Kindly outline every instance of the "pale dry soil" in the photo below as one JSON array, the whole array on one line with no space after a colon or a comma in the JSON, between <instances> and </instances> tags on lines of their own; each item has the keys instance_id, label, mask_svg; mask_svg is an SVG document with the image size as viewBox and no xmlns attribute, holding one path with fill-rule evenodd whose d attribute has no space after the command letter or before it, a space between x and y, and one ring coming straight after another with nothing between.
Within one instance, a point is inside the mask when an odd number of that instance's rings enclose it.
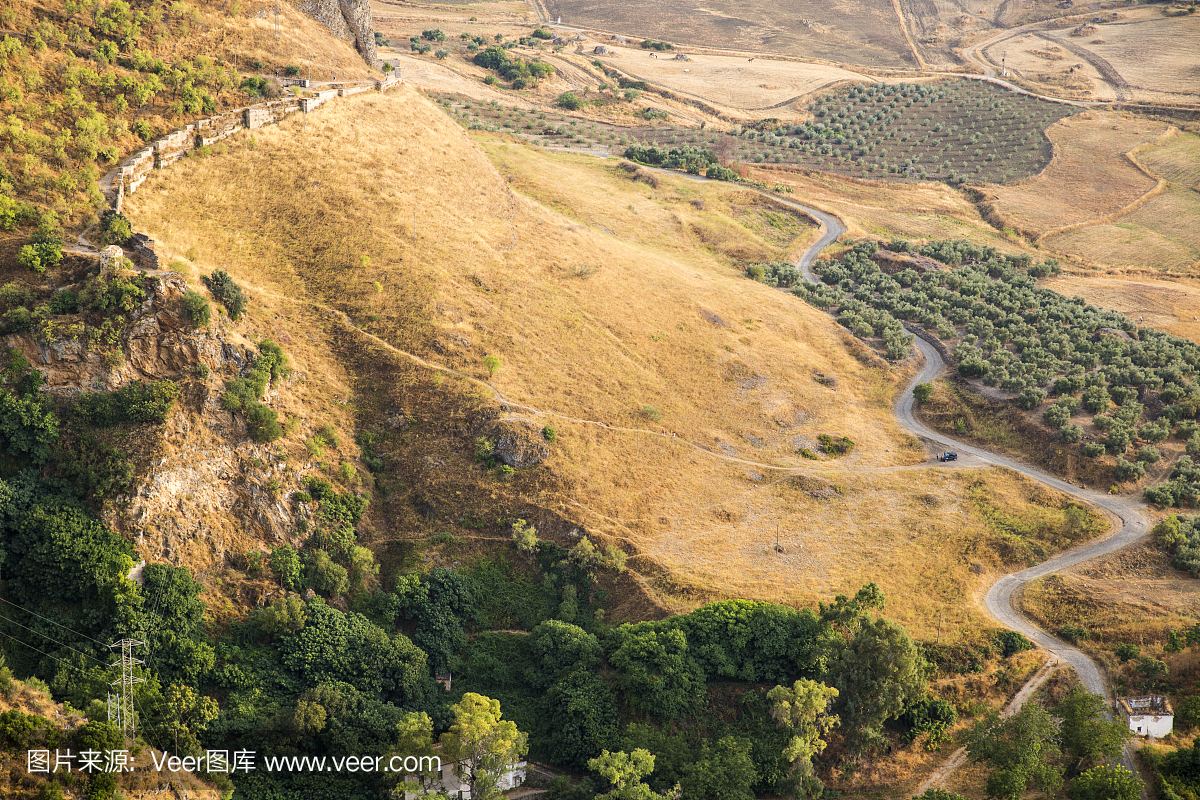
<instances>
[{"instance_id":1,"label":"pale dry soil","mask_svg":"<svg viewBox=\"0 0 1200 800\"><path fill-rule=\"evenodd\" d=\"M1055 146L1056 158L1040 175L1013 184L983 187L988 194L995 197L995 207L1006 222L1019 230L1038 235L1069 225L1086 222L1117 211L1155 187L1156 181L1137 168L1125 154L1141 145L1155 142L1167 132L1168 125L1114 112L1088 111L1064 119L1050 126L1046 133Z\"/></svg>"},{"instance_id":2,"label":"pale dry soil","mask_svg":"<svg viewBox=\"0 0 1200 800\"><path fill-rule=\"evenodd\" d=\"M1068 296L1080 295L1091 303L1104 308L1120 311L1139 324L1154 327L1200 343L1200 322L1194 318L1200 317L1200 284L1189 280L1164 281L1141 277L1070 275L1040 280L1040 285Z\"/></svg>"}]
</instances>

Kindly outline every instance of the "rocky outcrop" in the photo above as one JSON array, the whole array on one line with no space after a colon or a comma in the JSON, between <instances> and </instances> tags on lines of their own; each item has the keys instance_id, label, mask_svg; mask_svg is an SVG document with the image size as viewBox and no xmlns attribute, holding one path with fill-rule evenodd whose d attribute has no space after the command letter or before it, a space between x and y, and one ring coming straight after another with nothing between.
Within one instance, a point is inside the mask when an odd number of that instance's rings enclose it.
<instances>
[{"instance_id":1,"label":"rocky outcrop","mask_svg":"<svg viewBox=\"0 0 1200 800\"><path fill-rule=\"evenodd\" d=\"M197 330L182 316L182 297L189 287L179 273L166 273L145 281L146 299L133 313L117 344L110 347L87 347L81 326L64 325L61 329L76 335L43 339L33 334L9 334L0 339L5 347L20 350L34 367L44 374L44 391L72 395L84 390L114 390L137 380L155 381L164 378L178 378L201 364L217 372L229 365L239 369L246 364L245 347L231 343L219 316L215 318L207 329Z\"/></svg>"},{"instance_id":2,"label":"rocky outcrop","mask_svg":"<svg viewBox=\"0 0 1200 800\"><path fill-rule=\"evenodd\" d=\"M338 0L340 10L354 36L357 48L364 59L375 69L379 69L383 66L377 54L370 5L368 0Z\"/></svg>"},{"instance_id":3,"label":"rocky outcrop","mask_svg":"<svg viewBox=\"0 0 1200 800\"><path fill-rule=\"evenodd\" d=\"M493 430L495 445L495 457L503 463L515 469L523 469L537 465L549 456L549 449L544 440L541 431L532 423L520 420L505 420L498 423Z\"/></svg>"},{"instance_id":4,"label":"rocky outcrop","mask_svg":"<svg viewBox=\"0 0 1200 800\"><path fill-rule=\"evenodd\" d=\"M381 68L381 63L376 52L374 31L370 7L368 0L295 0L295 7L324 26L336 37L345 41L353 41L363 58L374 68Z\"/></svg>"}]
</instances>

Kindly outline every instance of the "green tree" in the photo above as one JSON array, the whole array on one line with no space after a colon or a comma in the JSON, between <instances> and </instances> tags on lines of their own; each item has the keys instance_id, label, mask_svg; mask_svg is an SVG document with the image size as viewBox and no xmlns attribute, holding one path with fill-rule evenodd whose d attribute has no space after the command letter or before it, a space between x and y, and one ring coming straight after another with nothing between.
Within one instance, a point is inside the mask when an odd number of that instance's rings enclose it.
<instances>
[{"instance_id":1,"label":"green tree","mask_svg":"<svg viewBox=\"0 0 1200 800\"><path fill-rule=\"evenodd\" d=\"M704 674L689 653L686 635L678 629L653 630L624 625L614 633L616 648L609 657L609 663L616 671L616 684L631 707L662 720L679 720L699 713L703 708L705 700Z\"/></svg>"},{"instance_id":2,"label":"green tree","mask_svg":"<svg viewBox=\"0 0 1200 800\"><path fill-rule=\"evenodd\" d=\"M260 629L268 636L273 638L285 635L294 635L304 628L307 618L307 608L300 596L290 595L277 599L265 608L258 612L257 619Z\"/></svg>"},{"instance_id":3,"label":"green tree","mask_svg":"<svg viewBox=\"0 0 1200 800\"><path fill-rule=\"evenodd\" d=\"M345 595L349 588L349 579L347 570L339 564L334 563L328 553L322 550L317 550L310 555L304 570L304 584L313 590L327 596Z\"/></svg>"},{"instance_id":4,"label":"green tree","mask_svg":"<svg viewBox=\"0 0 1200 800\"><path fill-rule=\"evenodd\" d=\"M488 372L489 379L494 376L495 372L501 367L501 363L498 357L489 354L483 357L482 362L485 368Z\"/></svg>"},{"instance_id":5,"label":"green tree","mask_svg":"<svg viewBox=\"0 0 1200 800\"><path fill-rule=\"evenodd\" d=\"M583 107L583 102L574 92L566 92L559 96L557 103L560 107L568 110L577 111Z\"/></svg>"},{"instance_id":6,"label":"green tree","mask_svg":"<svg viewBox=\"0 0 1200 800\"><path fill-rule=\"evenodd\" d=\"M1106 705L1102 698L1087 691L1080 686L1075 686L1062 700L1053 713L1062 719L1060 728L1061 746L1073 763L1079 765L1103 759L1118 759L1130 734L1128 726L1120 721L1108 720Z\"/></svg>"},{"instance_id":7,"label":"green tree","mask_svg":"<svg viewBox=\"0 0 1200 800\"><path fill-rule=\"evenodd\" d=\"M809 679L798 679L791 688L776 686L767 693L771 716L780 726L794 732L783 753L797 779L802 797L820 797L822 784L815 774L811 758L825 750L827 743L822 737L839 722L839 717L828 713L828 706L839 694L837 689Z\"/></svg>"},{"instance_id":8,"label":"green tree","mask_svg":"<svg viewBox=\"0 0 1200 800\"><path fill-rule=\"evenodd\" d=\"M519 551L529 554L534 554L537 552L539 541L536 528L522 519L518 519L511 524L512 537L516 546Z\"/></svg>"},{"instance_id":9,"label":"green tree","mask_svg":"<svg viewBox=\"0 0 1200 800\"><path fill-rule=\"evenodd\" d=\"M1137 800L1141 795L1144 784L1142 780L1123 766L1106 764L1096 766L1081 774L1070 783L1067 790L1067 795L1070 800Z\"/></svg>"},{"instance_id":10,"label":"green tree","mask_svg":"<svg viewBox=\"0 0 1200 800\"><path fill-rule=\"evenodd\" d=\"M914 387L912 392L916 402L923 404L932 399L934 392L933 384L927 383L919 383Z\"/></svg>"},{"instance_id":11,"label":"green tree","mask_svg":"<svg viewBox=\"0 0 1200 800\"><path fill-rule=\"evenodd\" d=\"M557 680L545 693L543 717L552 733L546 748L553 762L581 769L587 765L589 759L603 750L615 745L618 739L619 721L616 699L612 690L598 674L578 667Z\"/></svg>"},{"instance_id":12,"label":"green tree","mask_svg":"<svg viewBox=\"0 0 1200 800\"><path fill-rule=\"evenodd\" d=\"M589 760L588 767L609 782L612 788L609 792L597 796L597 800L662 800L662 796L653 792L643 780L654 771L655 756L646 750L639 748L627 753L622 751L612 752L605 750L597 757Z\"/></svg>"},{"instance_id":13,"label":"green tree","mask_svg":"<svg viewBox=\"0 0 1200 800\"><path fill-rule=\"evenodd\" d=\"M754 800L753 787L759 778L751 757L752 745L749 740L734 736L723 736L714 743L706 739L701 746L699 757L687 767L681 785L683 796L700 800Z\"/></svg>"},{"instance_id":14,"label":"green tree","mask_svg":"<svg viewBox=\"0 0 1200 800\"><path fill-rule=\"evenodd\" d=\"M1148 656L1140 656L1135 670L1141 679L1141 685L1145 691L1154 690L1169 674L1169 667L1164 661Z\"/></svg>"},{"instance_id":15,"label":"green tree","mask_svg":"<svg viewBox=\"0 0 1200 800\"><path fill-rule=\"evenodd\" d=\"M1045 709L1034 703L1026 703L1017 714L1003 720L995 710L974 726L967 736L967 752L973 762L989 762L992 770L987 779L987 795L998 800L1018 800L1028 788L1036 788L1048 794L1058 793L1063 783L1063 769L1056 764L1060 754L1057 726Z\"/></svg>"},{"instance_id":16,"label":"green tree","mask_svg":"<svg viewBox=\"0 0 1200 800\"><path fill-rule=\"evenodd\" d=\"M278 577L281 588L292 590L299 588L301 575L301 560L298 552L289 545L283 545L271 551L270 560L272 568Z\"/></svg>"},{"instance_id":17,"label":"green tree","mask_svg":"<svg viewBox=\"0 0 1200 800\"><path fill-rule=\"evenodd\" d=\"M528 681L536 688L544 688L558 681L573 671L597 671L602 663L603 651L596 637L577 626L560 620L549 620L536 625L530 637L531 653L533 660L528 671Z\"/></svg>"},{"instance_id":18,"label":"green tree","mask_svg":"<svg viewBox=\"0 0 1200 800\"><path fill-rule=\"evenodd\" d=\"M453 668L458 654L467 646L467 628L478 621L478 609L475 583L470 577L456 571L438 567L421 576L402 576L397 581L395 593L400 602L398 607L405 618L417 621L417 629L413 634L413 642L427 654L431 668L436 672L444 672Z\"/></svg>"},{"instance_id":19,"label":"green tree","mask_svg":"<svg viewBox=\"0 0 1200 800\"><path fill-rule=\"evenodd\" d=\"M851 748L859 751L878 747L883 724L900 716L904 710L925 695L927 687L924 675L925 663L905 630L894 623L884 619L867 619L830 670L831 682L839 691L838 704L843 731Z\"/></svg>"},{"instance_id":20,"label":"green tree","mask_svg":"<svg viewBox=\"0 0 1200 800\"><path fill-rule=\"evenodd\" d=\"M402 634L389 634L360 614L339 612L318 598L307 603L307 622L299 633L284 638L279 642L280 663L311 685L339 682L348 684L360 692L386 700L405 701L414 697L421 679L427 672L426 655Z\"/></svg>"},{"instance_id":21,"label":"green tree","mask_svg":"<svg viewBox=\"0 0 1200 800\"><path fill-rule=\"evenodd\" d=\"M451 710L455 721L447 732L440 737L443 751L453 763L455 774L470 787L472 799L491 800L499 796L498 782L500 777L527 753L527 736L518 730L516 724L509 720L503 720L499 701L469 691Z\"/></svg>"},{"instance_id":22,"label":"green tree","mask_svg":"<svg viewBox=\"0 0 1200 800\"><path fill-rule=\"evenodd\" d=\"M211 698L197 694L194 688L185 684L171 684L164 693L163 700L169 729L173 738L175 755L179 755L181 739L184 755L198 755L201 749L199 738L208 724L217 718L219 711L217 702Z\"/></svg>"}]
</instances>

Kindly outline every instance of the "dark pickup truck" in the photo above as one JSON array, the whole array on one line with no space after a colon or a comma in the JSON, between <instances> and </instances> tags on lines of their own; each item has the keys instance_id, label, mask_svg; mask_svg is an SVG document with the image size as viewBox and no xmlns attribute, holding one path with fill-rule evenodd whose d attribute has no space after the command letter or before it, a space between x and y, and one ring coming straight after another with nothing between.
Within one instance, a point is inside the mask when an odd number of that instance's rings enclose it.
<instances>
[{"instance_id":1,"label":"dark pickup truck","mask_svg":"<svg viewBox=\"0 0 1200 800\"><path fill-rule=\"evenodd\" d=\"M951 451L943 453L937 456L937 460L940 462L944 462L957 461L958 457L958 453Z\"/></svg>"}]
</instances>

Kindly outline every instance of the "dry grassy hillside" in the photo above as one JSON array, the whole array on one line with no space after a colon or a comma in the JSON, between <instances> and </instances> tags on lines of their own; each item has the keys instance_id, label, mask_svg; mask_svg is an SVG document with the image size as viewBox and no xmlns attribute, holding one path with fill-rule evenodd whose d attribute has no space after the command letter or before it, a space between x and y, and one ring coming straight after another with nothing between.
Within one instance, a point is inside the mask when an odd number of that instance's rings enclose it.
<instances>
[{"instance_id":1,"label":"dry grassy hillside","mask_svg":"<svg viewBox=\"0 0 1200 800\"><path fill-rule=\"evenodd\" d=\"M632 550L636 576L623 592L647 587L660 606L683 608L721 595L802 603L876 579L892 599L891 609L922 637L939 609L959 608L948 625L966 631L977 629L980 616L961 601L979 590L987 572L1026 553L977 501L945 501L982 492L1051 549L1088 532L1061 501L997 473L894 471L927 456L892 420L889 404L907 369L891 369L825 315L741 273L746 261L785 258L811 234L798 223L790 243L762 217L740 188L644 175L640 181L611 161L552 154L487 134L477 144L429 103L407 89L388 96L356 97L237 141L226 155L190 160L152 178L126 207L138 227L180 254L194 248L194 271L225 267L252 292L262 327L275 315L312 314L326 320L328 338L294 329L285 344L318 387L323 363L346 372L359 429L374 432L386 468L378 475L372 539L388 570L406 555L404 544L443 531L481 529L481 535L506 537L500 521L517 515L538 519L544 533L569 535L573 525ZM500 478L473 461L477 436L520 435L534 448L544 425L557 429L542 465ZM817 435L850 436L857 444L850 456L808 460L797 451L817 451ZM490 386L520 406L501 408L490 387L482 357L494 354L502 363Z\"/></svg>"},{"instance_id":2,"label":"dry grassy hillside","mask_svg":"<svg viewBox=\"0 0 1200 800\"><path fill-rule=\"evenodd\" d=\"M1156 182L1125 155L1141 145L1152 142L1167 133L1168 125L1116 113L1091 111L1058 121L1046 131L1055 146L1055 161L1036 177L1007 186L988 186L987 192L995 196L994 207L1004 223L1032 236L1040 236L1067 226L1085 223L1115 212L1154 188Z\"/></svg>"}]
</instances>

